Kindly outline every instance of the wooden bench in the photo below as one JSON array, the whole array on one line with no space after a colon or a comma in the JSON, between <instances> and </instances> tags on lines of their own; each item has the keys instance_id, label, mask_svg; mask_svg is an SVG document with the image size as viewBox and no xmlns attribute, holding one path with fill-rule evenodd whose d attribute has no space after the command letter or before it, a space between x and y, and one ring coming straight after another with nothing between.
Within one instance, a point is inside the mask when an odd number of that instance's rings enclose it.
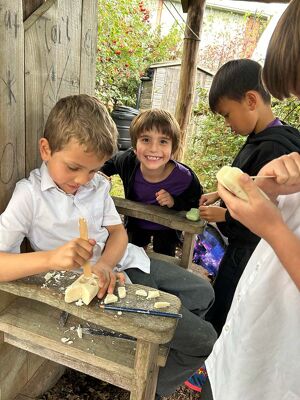
<instances>
[{"instance_id":1,"label":"wooden bench","mask_svg":"<svg viewBox=\"0 0 300 400\"><path fill-rule=\"evenodd\" d=\"M149 257L158 258L178 264L184 268L190 268L192 261L195 235L203 232L205 222L202 220L195 222L188 220L185 216L187 211L180 211L180 212L172 210L166 207L151 205L147 205L122 198L113 196L113 200L119 213L123 215L139 218L166 226L173 229L179 230L184 232L183 240L182 253L181 259L171 257L159 254L153 252L149 253Z\"/></svg>"},{"instance_id":2,"label":"wooden bench","mask_svg":"<svg viewBox=\"0 0 300 400\"><path fill-rule=\"evenodd\" d=\"M80 306L65 303L63 293L66 286L76 279L72 272L56 275L46 282L42 274L8 283L0 283L0 400L31 399L39 396L52 385L62 372L62 366L67 366L130 391L130 400L154 400L159 367L164 366L168 351L166 344L170 341L176 328L177 319L126 313L120 315L112 311L105 311L99 308L99 300L94 299L89 306ZM140 285L127 285L126 307L136 307L153 308L154 300L138 300L135 292L137 288L146 288ZM77 334L76 327L88 328L91 324L98 329L110 332L108 336L83 334L82 340ZM169 312L178 313L181 301L175 296L162 292L159 300L171 302ZM59 321L62 310L70 314L66 326L60 326ZM112 330L131 337L110 336ZM61 341L63 337L69 339L66 344ZM48 379L47 374L53 375Z\"/></svg>"}]
</instances>

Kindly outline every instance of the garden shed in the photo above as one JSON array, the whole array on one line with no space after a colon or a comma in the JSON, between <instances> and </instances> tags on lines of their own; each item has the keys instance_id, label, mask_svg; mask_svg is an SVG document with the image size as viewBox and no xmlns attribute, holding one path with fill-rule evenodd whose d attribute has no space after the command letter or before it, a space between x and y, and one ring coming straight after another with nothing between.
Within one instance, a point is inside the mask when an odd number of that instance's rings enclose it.
<instances>
[{"instance_id":1,"label":"garden shed","mask_svg":"<svg viewBox=\"0 0 300 400\"><path fill-rule=\"evenodd\" d=\"M178 96L181 65L181 61L175 61L173 62L167 62L157 63L150 66L148 72L148 80L142 79L141 83L142 87L141 91L140 104L140 109L157 108L163 108L174 114L175 114L176 104ZM213 76L212 72L197 65L196 80L196 87L209 89L210 87ZM196 105L198 101L197 93L194 98L194 105Z\"/></svg>"}]
</instances>

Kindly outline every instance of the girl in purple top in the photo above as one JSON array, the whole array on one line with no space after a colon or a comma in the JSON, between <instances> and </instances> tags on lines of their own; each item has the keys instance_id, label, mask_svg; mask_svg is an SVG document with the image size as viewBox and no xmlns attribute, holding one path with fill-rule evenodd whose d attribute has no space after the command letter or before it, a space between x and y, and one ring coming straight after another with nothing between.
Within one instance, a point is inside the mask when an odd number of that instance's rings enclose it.
<instances>
[{"instance_id":1,"label":"girl in purple top","mask_svg":"<svg viewBox=\"0 0 300 400\"><path fill-rule=\"evenodd\" d=\"M119 174L123 182L126 198L146 204L154 204L178 210L188 210L193 207L197 208L199 200L203 192L197 176L190 168L172 159L180 144L180 128L174 117L168 111L157 109L151 109L142 112L133 120L130 129L131 140L133 148L117 153L113 158L106 162L102 168L102 172L109 176ZM129 217L125 222L130 242L145 248L153 237L153 251L167 255L174 256L179 233L166 227L139 219Z\"/></svg>"}]
</instances>

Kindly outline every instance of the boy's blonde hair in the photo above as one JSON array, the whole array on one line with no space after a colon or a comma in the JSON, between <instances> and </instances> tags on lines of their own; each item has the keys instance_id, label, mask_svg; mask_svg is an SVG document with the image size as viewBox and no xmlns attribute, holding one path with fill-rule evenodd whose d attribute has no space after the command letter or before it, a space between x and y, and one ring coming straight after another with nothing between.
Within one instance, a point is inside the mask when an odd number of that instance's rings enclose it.
<instances>
[{"instance_id":1,"label":"boy's blonde hair","mask_svg":"<svg viewBox=\"0 0 300 400\"><path fill-rule=\"evenodd\" d=\"M280 99L290 96L292 91L299 85L300 77L300 0L292 0L285 11L282 15L274 31L268 46L263 73L263 78L265 83L271 94Z\"/></svg>"},{"instance_id":2,"label":"boy's blonde hair","mask_svg":"<svg viewBox=\"0 0 300 400\"><path fill-rule=\"evenodd\" d=\"M171 138L172 142L172 153L175 153L179 146L181 137L180 133L181 131L178 123L175 118L172 114L165 110L159 109L151 109L143 111L134 118L130 126L130 132L131 142L134 149L136 149L137 140L142 133L152 130L156 130L162 133Z\"/></svg>"},{"instance_id":3,"label":"boy's blonde hair","mask_svg":"<svg viewBox=\"0 0 300 400\"><path fill-rule=\"evenodd\" d=\"M117 151L117 139L118 135L116 126L109 114L105 106L95 97L85 94L79 94L65 97L59 100L49 114L44 131L44 137L48 140L50 147L52 153L62 150L71 139L75 139L78 143L86 148L86 151L93 152L99 157L107 156L110 157Z\"/></svg>"}]
</instances>

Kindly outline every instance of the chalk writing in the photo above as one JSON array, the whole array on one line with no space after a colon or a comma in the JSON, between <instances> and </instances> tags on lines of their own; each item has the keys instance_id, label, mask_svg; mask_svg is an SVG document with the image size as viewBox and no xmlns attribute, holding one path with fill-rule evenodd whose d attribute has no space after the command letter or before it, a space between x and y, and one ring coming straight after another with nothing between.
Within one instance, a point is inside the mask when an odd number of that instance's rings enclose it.
<instances>
[{"instance_id":1,"label":"chalk writing","mask_svg":"<svg viewBox=\"0 0 300 400\"><path fill-rule=\"evenodd\" d=\"M51 19L45 16L40 17L44 22L44 37L47 50L50 52L53 45L64 45L72 40L69 33L69 17L62 17L54 23Z\"/></svg>"},{"instance_id":2,"label":"chalk writing","mask_svg":"<svg viewBox=\"0 0 300 400\"><path fill-rule=\"evenodd\" d=\"M9 69L7 72L7 76L6 80L2 78L0 78L3 82L5 85L7 90L7 94L9 101L9 105L12 105L12 102L16 103L16 98L12 89L12 88L16 81L11 73L11 72Z\"/></svg>"},{"instance_id":3,"label":"chalk writing","mask_svg":"<svg viewBox=\"0 0 300 400\"><path fill-rule=\"evenodd\" d=\"M0 182L4 184L8 184L11 181L14 174L14 170L16 165L16 154L15 149L13 143L9 142L4 146L4 147L1 153L0 160ZM8 166L12 167L9 170Z\"/></svg>"},{"instance_id":4,"label":"chalk writing","mask_svg":"<svg viewBox=\"0 0 300 400\"><path fill-rule=\"evenodd\" d=\"M48 70L47 78L44 85L43 90L43 98L46 99L50 100L51 104L51 109L55 103L56 103L60 96L60 92L62 84L62 82L65 82L66 80L64 77L65 74L69 63L70 57L70 49L69 51L62 71L61 78L57 77L57 73L54 64L52 64ZM58 84L57 86L57 82L58 80Z\"/></svg>"},{"instance_id":5,"label":"chalk writing","mask_svg":"<svg viewBox=\"0 0 300 400\"><path fill-rule=\"evenodd\" d=\"M83 47L85 51L86 55L91 56L92 54L92 50L93 42L92 38L93 38L91 29L88 29L86 33L85 34L84 38Z\"/></svg>"},{"instance_id":6,"label":"chalk writing","mask_svg":"<svg viewBox=\"0 0 300 400\"><path fill-rule=\"evenodd\" d=\"M4 14L4 25L6 28L7 29L12 30L14 33L15 38L17 37L18 33L18 29L20 28L20 24L18 22L18 14L19 13L15 12L14 13L9 10L6 10Z\"/></svg>"}]
</instances>

